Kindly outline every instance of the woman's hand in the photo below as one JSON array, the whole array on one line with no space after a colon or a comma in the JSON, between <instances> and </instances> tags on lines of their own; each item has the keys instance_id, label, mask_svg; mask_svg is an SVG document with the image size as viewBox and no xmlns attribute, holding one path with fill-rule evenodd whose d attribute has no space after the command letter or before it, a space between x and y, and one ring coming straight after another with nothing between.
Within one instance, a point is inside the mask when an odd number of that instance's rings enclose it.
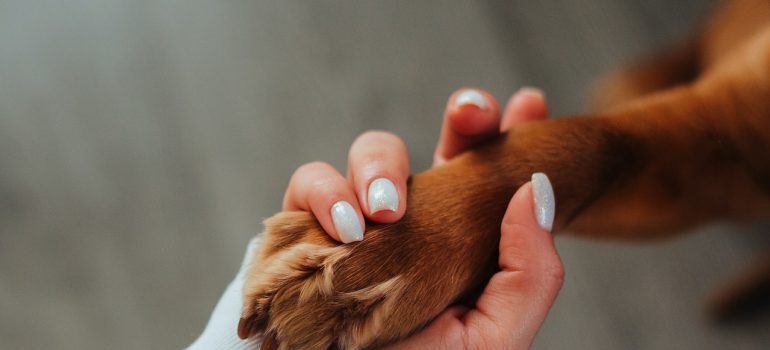
<instances>
[{"instance_id":1,"label":"woman's hand","mask_svg":"<svg viewBox=\"0 0 770 350\"><path fill-rule=\"evenodd\" d=\"M408 207L406 196L406 184L409 174L409 158L406 145L399 137L389 132L369 131L358 137L351 146L348 157L347 176L343 175L327 163L313 162L300 166L292 176L284 197L283 210L298 210L311 211L328 234L336 240L346 243L362 240L365 229L365 218L376 223L392 223L402 218ZM434 156L434 166L439 166L464 151L522 122L544 119L548 113L543 94L538 89L522 88L510 98L502 115L494 97L484 90L466 88L452 94L445 109L440 138Z\"/></svg>"},{"instance_id":2,"label":"woman's hand","mask_svg":"<svg viewBox=\"0 0 770 350\"><path fill-rule=\"evenodd\" d=\"M390 347L394 349L528 349L545 319L563 283L563 266L555 248L550 230L555 206L553 191L545 174L533 174L532 181L522 186L515 194L511 200L501 225L501 237L499 249L499 263L500 271L493 275L473 309L460 306L450 307L429 324L424 330Z\"/></svg>"},{"instance_id":3,"label":"woman's hand","mask_svg":"<svg viewBox=\"0 0 770 350\"><path fill-rule=\"evenodd\" d=\"M545 319L563 283L563 267L550 234L555 206L553 191L545 174L534 174L531 181L520 188L512 198L501 225L501 234L499 264L501 270L491 278L474 309L458 306L450 307L422 331L389 348L396 349L434 348L459 349L525 349L529 347ZM293 176L285 197L284 210L308 210L313 212L329 235L345 243L363 239L364 217L375 222L387 223L399 220L408 209L405 196L409 170L407 149L403 142L393 134L375 131L363 134L350 147L347 178L325 163L312 163L300 167ZM451 95L446 108L440 137L434 156L434 166L439 166L464 151L522 122L544 119L548 113L543 94L535 89L523 89L512 96L502 114L495 99L487 92L475 89L462 89Z\"/></svg>"},{"instance_id":4,"label":"woman's hand","mask_svg":"<svg viewBox=\"0 0 770 350\"><path fill-rule=\"evenodd\" d=\"M532 341L561 285L561 264L555 252L550 236L533 224L532 198L534 194L537 224L541 227L548 223L547 196L543 194L550 185L545 186L541 179L525 185L514 195L503 223L500 247L500 272L491 279L474 310L457 307L451 307L419 333L394 346L394 348L454 348L458 347L481 348L523 348ZM388 223L399 220L408 208L405 195L409 164L406 146L397 136L386 132L369 132L360 136L351 147L346 178L326 163L310 163L298 168L291 180L284 198L283 210L311 210L331 237L343 242L361 240L364 229L364 216L373 222ZM548 115L544 97L539 90L525 88L513 95L502 114L496 101L489 93L475 89L461 89L450 97L445 111L440 137L434 157L434 166L439 166L460 153L522 122L544 119ZM238 339L236 329L243 305L242 292L246 270L260 242L254 238L249 245L240 270L221 297L201 335L188 349L226 349L233 350L258 348L259 344L257 339L244 340Z\"/></svg>"}]
</instances>

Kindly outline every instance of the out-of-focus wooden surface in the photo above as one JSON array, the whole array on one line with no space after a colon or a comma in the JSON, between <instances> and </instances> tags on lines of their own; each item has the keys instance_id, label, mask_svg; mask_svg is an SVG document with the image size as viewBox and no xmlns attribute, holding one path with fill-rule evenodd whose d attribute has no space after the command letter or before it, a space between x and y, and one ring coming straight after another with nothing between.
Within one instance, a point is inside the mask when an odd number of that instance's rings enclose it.
<instances>
[{"instance_id":1,"label":"out-of-focus wooden surface","mask_svg":"<svg viewBox=\"0 0 770 350\"><path fill-rule=\"evenodd\" d=\"M502 100L522 85L536 85L546 90L555 115L580 113L592 79L626 59L682 38L711 5L698 1L588 1L444 2L388 1L348 2L324 1L252 1L0 0L0 349L175 349L189 344L201 330L222 290L234 275L248 239L261 230L261 220L279 209L282 192L293 169L307 161L322 159L342 168L349 143L362 131L378 127L400 134L410 147L414 170L424 169L429 164L445 99L457 86L470 85L488 88ZM560 238L558 245L568 273L563 292L534 345L543 349L706 349L766 348L770 342L767 320L732 329L712 327L703 319L701 303L704 294L767 246L767 225L713 226L669 243L638 246Z\"/></svg>"}]
</instances>

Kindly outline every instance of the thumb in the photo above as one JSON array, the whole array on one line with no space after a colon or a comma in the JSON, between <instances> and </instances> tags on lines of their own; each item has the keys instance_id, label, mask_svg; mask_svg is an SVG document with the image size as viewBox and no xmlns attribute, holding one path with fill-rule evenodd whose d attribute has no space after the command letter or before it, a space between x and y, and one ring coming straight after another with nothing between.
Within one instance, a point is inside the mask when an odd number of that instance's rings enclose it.
<instances>
[{"instance_id":1,"label":"thumb","mask_svg":"<svg viewBox=\"0 0 770 350\"><path fill-rule=\"evenodd\" d=\"M545 174L537 173L532 176L532 182L523 185L511 199L501 226L501 234L499 264L501 270L492 277L476 305L476 309L467 314L467 324L476 324L478 330L488 337L493 336L499 345L505 348L515 348L528 347L531 343L550 309L563 282L563 266L555 248L550 230L553 222L555 203L553 192L550 182Z\"/></svg>"},{"instance_id":2,"label":"thumb","mask_svg":"<svg viewBox=\"0 0 770 350\"><path fill-rule=\"evenodd\" d=\"M528 276L534 282L551 283L550 279L560 280L563 274L561 261L555 249L553 237L550 233L553 223L555 208L555 200L553 190L548 177L542 173L534 173L532 177L532 181L522 186L515 194L511 200L501 225L501 233L499 263L501 270L515 272ZM534 284L528 284L519 288L533 289L539 286Z\"/></svg>"}]
</instances>

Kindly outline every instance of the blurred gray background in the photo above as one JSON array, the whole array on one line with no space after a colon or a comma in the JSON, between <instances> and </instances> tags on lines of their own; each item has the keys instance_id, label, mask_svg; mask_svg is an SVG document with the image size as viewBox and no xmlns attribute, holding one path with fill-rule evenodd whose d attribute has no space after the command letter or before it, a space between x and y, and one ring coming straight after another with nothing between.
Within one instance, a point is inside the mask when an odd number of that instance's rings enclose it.
<instances>
[{"instance_id":1,"label":"blurred gray background","mask_svg":"<svg viewBox=\"0 0 770 350\"><path fill-rule=\"evenodd\" d=\"M176 349L187 345L199 334L219 296L236 271L249 238L261 230L261 220L277 211L289 176L296 167L311 160L325 160L343 169L348 145L364 130L378 128L397 132L409 145L415 172L429 166L445 100L454 89L467 85L485 87L503 100L524 84L544 88L555 115L581 113L590 83L602 72L628 59L682 38L713 4L709 1L556 0L550 1L332 1L0 0L0 349ZM717 224L664 244L628 245L560 237L557 242L567 270L566 286L534 345L541 349L760 349L770 344L767 320L733 328L712 327L703 317L702 296L760 253L769 226Z\"/></svg>"}]
</instances>

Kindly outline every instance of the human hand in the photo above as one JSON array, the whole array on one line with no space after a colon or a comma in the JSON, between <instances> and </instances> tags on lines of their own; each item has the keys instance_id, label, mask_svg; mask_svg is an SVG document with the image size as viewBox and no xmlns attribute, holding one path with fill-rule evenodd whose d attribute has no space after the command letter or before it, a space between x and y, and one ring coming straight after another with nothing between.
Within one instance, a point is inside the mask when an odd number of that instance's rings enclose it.
<instances>
[{"instance_id":1,"label":"human hand","mask_svg":"<svg viewBox=\"0 0 770 350\"><path fill-rule=\"evenodd\" d=\"M420 332L388 348L395 349L430 348L461 349L524 349L529 347L542 324L562 284L563 276L563 267L553 244L553 240L549 232L553 216L553 193L546 176L539 174L532 177L534 182L523 185L511 199L501 226L501 234L499 264L501 270L491 278L473 310L460 306L450 307ZM447 107L440 140L436 150L434 165L440 165L470 147L496 134L497 130L504 131L522 122L547 118L548 111L542 94L538 90L523 89L511 97L501 119L495 117L496 104L490 96L482 92L478 94L468 93L462 97L463 89L453 95ZM457 106L458 94L461 101L487 101L492 111L489 115L480 115L477 108ZM533 203L539 215L535 214ZM483 107L484 102L476 102Z\"/></svg>"},{"instance_id":2,"label":"human hand","mask_svg":"<svg viewBox=\"0 0 770 350\"><path fill-rule=\"evenodd\" d=\"M409 171L407 150L403 142L393 134L382 132L370 132L362 135L354 142L349 154L349 167L346 179L330 166L323 163L310 163L299 168L292 177L284 199L284 210L305 210L312 211L329 235L343 243L362 239L364 228L364 216L374 222L388 223L400 220L406 209L406 181ZM523 89L511 97L502 116L494 98L487 92L471 89L463 89L450 96L444 116L441 134L434 158L434 166L438 166L467 149L521 122L546 118L547 110L543 96L537 90ZM245 272L255 249L259 244L256 238L251 241L240 271L220 299L203 333L188 349L249 349L260 345L256 340L239 340L236 330L242 306L242 291ZM349 205L339 204L333 215L332 209L341 201ZM430 340L422 336L414 339Z\"/></svg>"},{"instance_id":3,"label":"human hand","mask_svg":"<svg viewBox=\"0 0 770 350\"><path fill-rule=\"evenodd\" d=\"M502 224L499 262L501 271L493 276L473 310L460 306L450 307L421 332L391 347L395 349L430 348L520 349L529 347L543 322L562 284L563 268L550 235L554 209L553 192L546 175L534 174L532 182L521 187L512 198ZM363 239L363 216L378 222L394 222L404 215L406 200L403 196L408 170L408 154L402 141L396 135L380 132L368 132L359 137L351 147L347 180L327 164L315 163L298 168L290 183L283 209L301 209L313 211L326 231L333 237L344 242L352 241L346 237L348 227L339 227L334 216L342 214L332 208L341 201L348 203L350 219L340 221L359 223L354 240ZM539 90L525 89L512 96L502 116L495 100L488 92L472 89L462 89L452 95L447 104L439 141L434 156L434 166L439 166L466 150L522 122L547 118L547 106ZM370 184L376 179L386 179L377 181L390 181L395 189L384 199L377 199L383 192L373 192ZM376 216L383 212L372 213L372 203L392 202L389 215ZM312 191L322 186L326 187L320 192Z\"/></svg>"},{"instance_id":4,"label":"human hand","mask_svg":"<svg viewBox=\"0 0 770 350\"><path fill-rule=\"evenodd\" d=\"M406 184L409 174L409 158L406 145L399 137L389 132L369 131L359 136L349 149L347 176L343 175L327 163L313 162L301 166L293 173L284 197L283 211L299 210L312 212L326 232L334 239L346 243L362 240L365 229L365 218L376 223L392 223L402 218L407 208ZM439 166L466 150L507 130L519 123L547 118L548 112L542 92L532 88L522 88L510 98L504 111L500 112L496 99L488 92L477 89L463 88L450 95L444 114L440 137L434 156L434 166Z\"/></svg>"},{"instance_id":5,"label":"human hand","mask_svg":"<svg viewBox=\"0 0 770 350\"><path fill-rule=\"evenodd\" d=\"M425 329L387 349L525 349L529 348L546 317L563 283L563 266L555 248L552 236L549 231L552 225L555 201L550 183L545 175L539 173L532 176L532 181L522 186L511 199L501 225L501 238L499 248L499 263L500 271L493 275L473 309L461 306L450 307L429 324Z\"/></svg>"}]
</instances>

